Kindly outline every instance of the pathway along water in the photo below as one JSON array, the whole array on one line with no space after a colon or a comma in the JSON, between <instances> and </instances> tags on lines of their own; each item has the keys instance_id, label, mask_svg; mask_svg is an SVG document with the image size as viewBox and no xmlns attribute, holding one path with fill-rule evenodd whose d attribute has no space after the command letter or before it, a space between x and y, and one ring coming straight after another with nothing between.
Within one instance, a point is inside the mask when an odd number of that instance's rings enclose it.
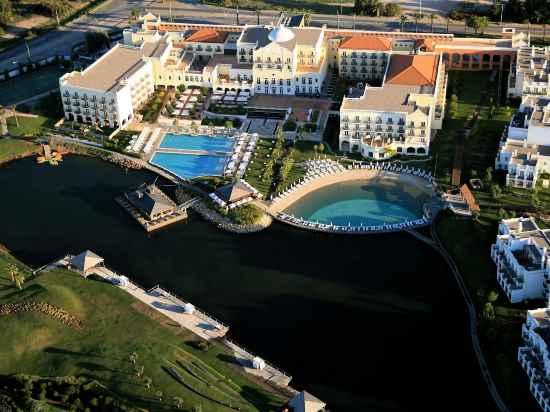
<instances>
[{"instance_id":1,"label":"pathway along water","mask_svg":"<svg viewBox=\"0 0 550 412\"><path fill-rule=\"evenodd\" d=\"M360 237L327 235L298 230L277 223L267 230L253 235L236 235L223 232L192 214L188 221L148 236L112 199L125 189L154 176L142 171L125 172L113 165L90 158L68 156L60 167L37 166L32 159L19 161L0 169L0 184L2 188L0 240L19 257L36 267L66 253L91 248L121 273L127 273L145 286L160 284L184 296L231 326L230 336L292 374L294 387L307 389L327 402L333 411L454 411L475 410L492 411L496 409L487 391L471 347L466 309L448 267L434 250L406 233Z\"/></svg>"}]
</instances>

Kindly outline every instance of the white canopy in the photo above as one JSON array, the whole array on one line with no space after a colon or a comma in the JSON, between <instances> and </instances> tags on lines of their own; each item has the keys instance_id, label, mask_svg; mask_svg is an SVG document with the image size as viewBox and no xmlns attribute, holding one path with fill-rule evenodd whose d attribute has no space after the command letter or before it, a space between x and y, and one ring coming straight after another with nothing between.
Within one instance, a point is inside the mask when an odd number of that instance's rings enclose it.
<instances>
[{"instance_id":1,"label":"white canopy","mask_svg":"<svg viewBox=\"0 0 550 412\"><path fill-rule=\"evenodd\" d=\"M255 369L262 370L264 369L266 365L264 360L263 359L259 357L255 357L252 361L253 367Z\"/></svg>"}]
</instances>

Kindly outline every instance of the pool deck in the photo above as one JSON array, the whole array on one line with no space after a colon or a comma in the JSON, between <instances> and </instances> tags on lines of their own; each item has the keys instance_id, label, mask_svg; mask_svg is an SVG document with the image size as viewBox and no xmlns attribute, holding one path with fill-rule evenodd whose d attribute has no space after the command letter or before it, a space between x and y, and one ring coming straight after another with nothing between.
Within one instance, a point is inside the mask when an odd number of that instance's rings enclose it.
<instances>
[{"instance_id":1,"label":"pool deck","mask_svg":"<svg viewBox=\"0 0 550 412\"><path fill-rule=\"evenodd\" d=\"M328 175L314 180L305 185L300 187L283 199L273 202L268 202L267 212L276 218L278 213L283 211L301 198L314 191L323 187L335 184L349 181L360 180L366 181L381 177L400 180L414 185L431 193L432 189L432 185L422 178L412 175L405 175L383 170L363 169L346 170L340 173Z\"/></svg>"}]
</instances>

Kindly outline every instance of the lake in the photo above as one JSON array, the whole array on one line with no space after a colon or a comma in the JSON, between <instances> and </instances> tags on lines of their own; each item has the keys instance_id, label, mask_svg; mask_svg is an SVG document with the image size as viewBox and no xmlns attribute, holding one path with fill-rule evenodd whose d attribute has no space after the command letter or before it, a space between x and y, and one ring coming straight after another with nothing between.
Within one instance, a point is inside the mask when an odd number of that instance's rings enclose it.
<instances>
[{"instance_id":1,"label":"lake","mask_svg":"<svg viewBox=\"0 0 550 412\"><path fill-rule=\"evenodd\" d=\"M432 411L495 410L481 375L471 347L465 306L449 270L442 259L430 248L406 233L360 236L330 235L303 231L276 223L265 231L251 235L236 235L223 232L194 214L185 222L148 236L113 199L132 185L155 179L149 172L124 170L96 159L68 155L59 167L38 166L33 159L21 160L0 168L0 212L3 217L0 239L15 255L35 267L65 254L90 249L104 257L108 266L135 279L146 287L161 284L209 312L230 326L229 336L294 376L291 384L298 389L305 389L325 401L332 411Z\"/></svg>"}]
</instances>

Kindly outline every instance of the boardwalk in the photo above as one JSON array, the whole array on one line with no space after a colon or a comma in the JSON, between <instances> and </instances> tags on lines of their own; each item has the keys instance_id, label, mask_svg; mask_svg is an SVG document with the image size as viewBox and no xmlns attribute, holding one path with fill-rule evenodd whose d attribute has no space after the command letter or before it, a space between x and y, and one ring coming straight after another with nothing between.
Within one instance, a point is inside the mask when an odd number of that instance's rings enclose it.
<instances>
[{"instance_id":1,"label":"boardwalk","mask_svg":"<svg viewBox=\"0 0 550 412\"><path fill-rule=\"evenodd\" d=\"M208 318L201 313L196 311L192 313L186 313L184 308L186 303L163 292L157 288L149 293L133 283L129 281L119 283L116 287L120 288L134 297L138 300L166 316L181 326L189 330L198 336L206 340L220 338L224 337L229 328L215 321ZM120 275L105 267L96 267L87 272L87 276L94 273L110 282L114 280L120 280Z\"/></svg>"}]
</instances>

